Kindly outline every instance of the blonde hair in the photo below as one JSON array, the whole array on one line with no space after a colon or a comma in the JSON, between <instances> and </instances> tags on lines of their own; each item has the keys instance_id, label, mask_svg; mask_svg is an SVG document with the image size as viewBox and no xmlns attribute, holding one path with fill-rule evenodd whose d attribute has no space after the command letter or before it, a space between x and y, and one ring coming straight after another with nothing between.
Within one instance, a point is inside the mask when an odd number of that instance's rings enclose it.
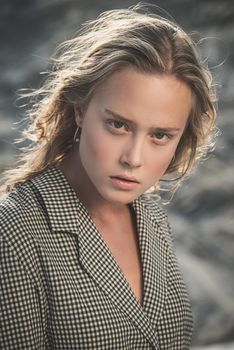
<instances>
[{"instance_id":1,"label":"blonde hair","mask_svg":"<svg viewBox=\"0 0 234 350\"><path fill-rule=\"evenodd\" d=\"M165 174L177 174L176 182L180 182L200 158L204 158L208 150L213 146L214 126L216 113L214 105L215 95L210 73L203 64L197 54L195 45L189 36L176 24L169 20L148 12L148 8L143 5L137 5L128 9L106 11L95 20L87 22L76 37L61 44L56 51L51 72L41 88L28 94L32 101L26 115L31 121L27 129L24 133L24 139L31 140L31 145L22 151L17 168L5 172L5 183L1 190L6 192L40 173L52 165L58 165L72 147L76 125L74 115L74 106L78 106L82 112L86 109L94 91L108 77L113 73L125 67L132 67L140 72L165 75L173 75L190 86L193 96L193 107L184 133L179 143L174 157Z\"/></svg>"}]
</instances>

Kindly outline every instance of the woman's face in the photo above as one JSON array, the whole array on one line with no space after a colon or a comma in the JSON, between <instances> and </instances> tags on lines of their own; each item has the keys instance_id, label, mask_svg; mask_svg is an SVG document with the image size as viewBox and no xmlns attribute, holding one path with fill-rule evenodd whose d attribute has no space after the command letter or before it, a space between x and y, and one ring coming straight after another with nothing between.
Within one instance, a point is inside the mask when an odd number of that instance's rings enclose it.
<instances>
[{"instance_id":1,"label":"woman's face","mask_svg":"<svg viewBox=\"0 0 234 350\"><path fill-rule=\"evenodd\" d=\"M76 121L82 128L79 146L80 163L83 168L82 183L85 189L86 184L91 183L96 196L108 201L126 204L131 202L151 187L163 176L175 153L179 141L185 128L192 104L191 92L188 86L173 76L139 73L128 67L111 75L94 93L85 114L81 117L77 112Z\"/></svg>"}]
</instances>

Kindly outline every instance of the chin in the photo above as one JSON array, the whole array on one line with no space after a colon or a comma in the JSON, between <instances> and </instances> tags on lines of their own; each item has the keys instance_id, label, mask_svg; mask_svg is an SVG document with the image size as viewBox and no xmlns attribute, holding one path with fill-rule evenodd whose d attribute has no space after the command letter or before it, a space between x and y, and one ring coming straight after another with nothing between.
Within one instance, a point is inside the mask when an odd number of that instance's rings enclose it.
<instances>
[{"instance_id":1,"label":"chin","mask_svg":"<svg viewBox=\"0 0 234 350\"><path fill-rule=\"evenodd\" d=\"M113 194L107 195L102 197L109 201L114 203L119 204L126 205L132 202L142 194L136 194L129 192L124 192L120 193Z\"/></svg>"}]
</instances>

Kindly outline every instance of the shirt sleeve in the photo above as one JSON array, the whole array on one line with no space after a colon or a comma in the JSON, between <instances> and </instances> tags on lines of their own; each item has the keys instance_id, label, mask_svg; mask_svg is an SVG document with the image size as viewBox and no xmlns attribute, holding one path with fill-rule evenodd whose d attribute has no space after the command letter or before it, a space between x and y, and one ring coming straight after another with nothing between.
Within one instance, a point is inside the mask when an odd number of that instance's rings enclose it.
<instances>
[{"instance_id":1,"label":"shirt sleeve","mask_svg":"<svg viewBox=\"0 0 234 350\"><path fill-rule=\"evenodd\" d=\"M0 323L0 348L10 350L24 350L28 349L32 350L37 349L43 350L46 349L46 343L44 334L45 325L43 325L43 320L41 314L39 294L33 280L22 265L12 249L11 250L3 239L0 242Z\"/></svg>"}]
</instances>

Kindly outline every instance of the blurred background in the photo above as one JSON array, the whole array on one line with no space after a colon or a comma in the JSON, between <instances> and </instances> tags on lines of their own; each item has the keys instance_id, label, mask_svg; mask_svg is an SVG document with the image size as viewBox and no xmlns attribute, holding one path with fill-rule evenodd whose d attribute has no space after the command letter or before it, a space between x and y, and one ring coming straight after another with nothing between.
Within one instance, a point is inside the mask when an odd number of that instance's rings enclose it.
<instances>
[{"instance_id":1,"label":"blurred background","mask_svg":"<svg viewBox=\"0 0 234 350\"><path fill-rule=\"evenodd\" d=\"M207 60L216 82L219 101L218 110L218 126L221 131L215 151L183 185L176 194L171 204L167 207L175 238L175 247L188 288L193 308L195 324L193 342L193 349L234 349L234 182L234 69L234 4L232 0L174 0L148 1L167 11L196 41L203 58ZM0 67L0 177L3 170L14 165L20 146L14 144L13 140L20 137L20 132L24 126L16 124L24 118L24 109L17 108L17 90L21 88L38 88L43 77L40 72L46 71L50 57L59 43L71 37L80 27L85 20L94 19L101 11L117 8L125 8L136 3L135 1L75 0L0 0L0 36L1 44Z\"/></svg>"}]
</instances>

